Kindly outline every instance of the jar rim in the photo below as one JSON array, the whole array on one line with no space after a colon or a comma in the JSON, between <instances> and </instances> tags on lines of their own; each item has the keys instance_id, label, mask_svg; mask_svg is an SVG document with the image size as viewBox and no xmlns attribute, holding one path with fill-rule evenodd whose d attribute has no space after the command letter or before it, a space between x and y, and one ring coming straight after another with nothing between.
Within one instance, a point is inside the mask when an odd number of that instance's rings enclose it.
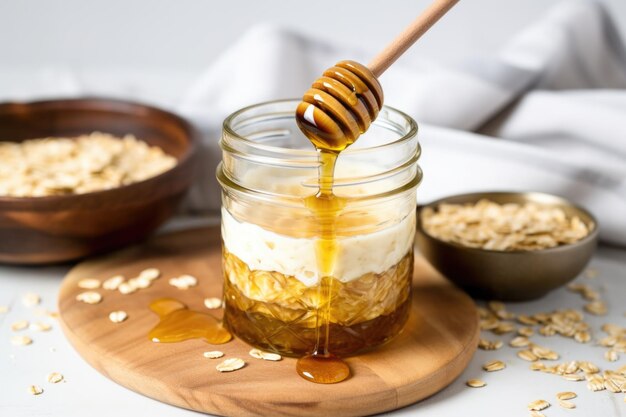
<instances>
[{"instance_id":1,"label":"jar rim","mask_svg":"<svg viewBox=\"0 0 626 417\"><path fill-rule=\"evenodd\" d=\"M233 121L238 117L252 110L266 106L280 104L286 104L293 103L295 107L302 100L291 98L285 99L271 100L247 106L232 113L223 121L223 131L229 136L241 141L247 146L261 151L270 152L276 154L287 154L292 156L307 157L313 157L317 158L317 151L314 149L296 149L270 145L257 142L237 133L232 126ZM418 125L412 117L405 113L393 107L384 104L379 115L385 111L396 115L404 120L408 125L408 130L398 138L392 141L373 146L358 148L347 147L341 154L346 154L357 155L361 153L366 153L398 145L403 143L409 141L417 135L418 131ZM418 159L421 152L421 148L418 142ZM378 118L373 123L380 120ZM222 135L222 145L224 135Z\"/></svg>"}]
</instances>

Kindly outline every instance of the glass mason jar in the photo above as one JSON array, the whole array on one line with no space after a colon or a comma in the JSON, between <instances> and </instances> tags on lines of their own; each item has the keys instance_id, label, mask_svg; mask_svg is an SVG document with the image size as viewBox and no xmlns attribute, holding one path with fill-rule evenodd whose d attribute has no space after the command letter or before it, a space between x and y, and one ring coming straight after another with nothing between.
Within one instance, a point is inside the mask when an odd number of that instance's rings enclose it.
<instances>
[{"instance_id":1,"label":"glass mason jar","mask_svg":"<svg viewBox=\"0 0 626 417\"><path fill-rule=\"evenodd\" d=\"M235 112L224 121L221 144L223 158L216 175L222 187L222 230L225 309L224 322L234 334L251 345L288 356L297 356L311 352L315 348L320 277L317 271L315 244L320 230L315 214L305 206L305 199L318 191L318 155L307 138L300 131L295 122L295 110L299 100L284 100L254 105ZM329 349L333 354L348 355L382 344L398 334L407 320L410 307L416 208L416 189L423 175L417 163L420 154L416 123L407 115L385 106L368 131L338 157L335 173L334 193L343 198L345 205L336 221L336 235L339 248L331 281Z\"/></svg>"}]
</instances>

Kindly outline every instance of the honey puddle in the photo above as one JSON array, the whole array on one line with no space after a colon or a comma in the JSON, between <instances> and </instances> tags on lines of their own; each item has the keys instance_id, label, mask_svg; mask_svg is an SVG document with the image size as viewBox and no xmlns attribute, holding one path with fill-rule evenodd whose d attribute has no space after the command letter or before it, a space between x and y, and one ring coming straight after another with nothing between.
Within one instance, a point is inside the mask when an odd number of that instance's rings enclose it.
<instances>
[{"instance_id":1,"label":"honey puddle","mask_svg":"<svg viewBox=\"0 0 626 417\"><path fill-rule=\"evenodd\" d=\"M148 336L153 342L160 343L169 343L180 342L192 339L202 339L208 343L213 344L222 344L232 340L232 335L223 327L221 322L210 314L191 310L184 304L177 300L169 298L163 298L153 301L150 305L150 309L159 316L160 322L149 332Z\"/></svg>"}]
</instances>

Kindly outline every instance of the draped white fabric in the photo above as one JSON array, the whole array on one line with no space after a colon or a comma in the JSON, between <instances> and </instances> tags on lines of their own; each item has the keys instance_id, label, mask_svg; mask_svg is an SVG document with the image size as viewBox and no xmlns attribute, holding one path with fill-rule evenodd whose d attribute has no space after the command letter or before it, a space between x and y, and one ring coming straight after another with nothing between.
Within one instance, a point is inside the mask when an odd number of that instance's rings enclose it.
<instances>
[{"instance_id":1,"label":"draped white fabric","mask_svg":"<svg viewBox=\"0 0 626 417\"><path fill-rule=\"evenodd\" d=\"M477 59L451 67L416 59L403 58L383 75L381 80L386 96L385 102L409 114L418 121L423 152L421 163L425 177L418 194L422 202L456 193L485 190L543 191L564 196L588 208L598 217L603 241L626 245L626 51L612 20L601 4L591 1L565 0L508 43L496 57ZM160 75L143 72L93 72L70 69L41 70L35 73L0 73L0 99L31 99L43 97L103 94L152 102L180 113L195 122L205 135L202 170L185 207L192 211L217 209L221 197L213 175L220 156L218 142L222 120L230 113L249 104L281 98L299 97L323 70L341 59L352 59L366 63L375 51L346 49L275 27L261 26L250 29L189 87L179 74Z\"/></svg>"}]
</instances>

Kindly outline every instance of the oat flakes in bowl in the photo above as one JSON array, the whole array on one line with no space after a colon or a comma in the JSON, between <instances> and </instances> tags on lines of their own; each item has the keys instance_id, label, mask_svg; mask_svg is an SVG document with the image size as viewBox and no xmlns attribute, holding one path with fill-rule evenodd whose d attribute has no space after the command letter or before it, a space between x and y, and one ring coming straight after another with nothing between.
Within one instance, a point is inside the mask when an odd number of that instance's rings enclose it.
<instances>
[{"instance_id":1,"label":"oat flakes in bowl","mask_svg":"<svg viewBox=\"0 0 626 417\"><path fill-rule=\"evenodd\" d=\"M114 170L109 169L118 161L109 160L104 154L91 157L90 163L101 163L102 173L95 175L88 181L78 181L70 175L53 176L42 168L34 188L15 196L15 191L0 190L0 263L27 264L44 264L64 262L115 249L141 240L172 216L193 180L200 135L188 122L176 115L147 105L112 99L85 98L81 99L55 100L21 103L0 103L0 142L14 142L2 152L13 153L20 150L19 143L35 138L59 137L73 139L96 132L106 132L116 138L132 135L148 145L132 142L149 155L157 148L176 160L174 165L168 157L169 166L150 171L145 165ZM117 182L96 185L98 175ZM59 152L73 145L64 141ZM126 178L141 173L139 177L120 179L120 171ZM75 168L83 174L91 169ZM37 171L35 162L29 169Z\"/></svg>"},{"instance_id":2,"label":"oat flakes in bowl","mask_svg":"<svg viewBox=\"0 0 626 417\"><path fill-rule=\"evenodd\" d=\"M590 213L560 197L542 193L493 192L467 194L445 198L424 206L420 211L416 239L418 247L429 262L445 276L475 296L481 298L508 300L526 300L539 297L575 278L585 267L592 255L596 245L598 231L597 222Z\"/></svg>"}]
</instances>

